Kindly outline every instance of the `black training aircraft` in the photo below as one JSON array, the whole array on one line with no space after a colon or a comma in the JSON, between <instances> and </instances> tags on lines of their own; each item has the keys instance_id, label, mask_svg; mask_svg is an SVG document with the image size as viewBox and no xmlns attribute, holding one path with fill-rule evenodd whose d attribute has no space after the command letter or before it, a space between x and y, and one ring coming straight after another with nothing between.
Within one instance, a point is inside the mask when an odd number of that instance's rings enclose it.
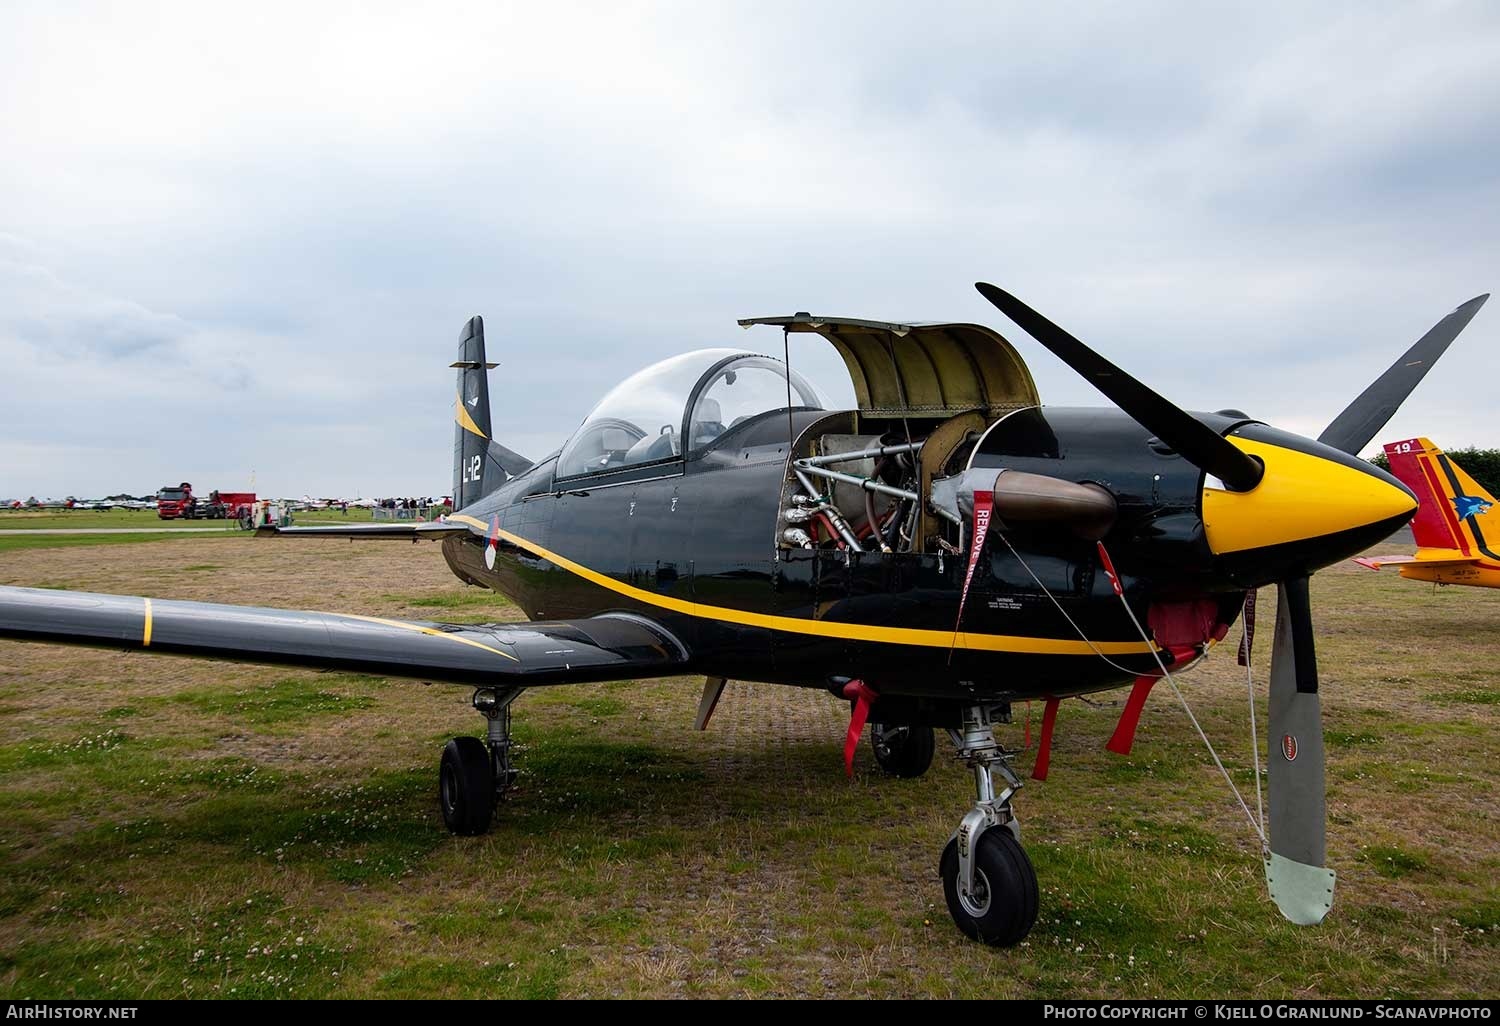
<instances>
[{"instance_id":1,"label":"black training aircraft","mask_svg":"<svg viewBox=\"0 0 1500 1026\"><path fill-rule=\"evenodd\" d=\"M510 761L510 705L527 687L693 673L707 677L697 725L704 726L728 678L827 689L853 703L846 760L868 717L877 764L900 777L923 774L934 755L934 727L945 729L976 778L977 802L944 848L939 866L950 914L968 936L1006 946L1024 938L1037 916L1038 888L1011 803L1021 784L992 731L1018 700L1047 700L1042 759L1059 698L1135 684L1111 746L1128 751L1141 704L1154 680L1192 666L1240 615L1247 590L1277 583L1279 598L1270 686L1268 882L1280 910L1295 922L1319 922L1332 904L1333 873L1325 868L1322 730L1307 576L1384 538L1412 517L1418 503L1403 484L1356 457L1485 301L1482 296L1449 313L1313 441L1277 430L1236 411L1185 413L1004 291L980 283L983 296L1108 396L1119 408L1042 408L1026 365L1000 333L972 323L903 324L799 315L740 321L824 336L851 372L858 409L828 411L815 388L780 361L732 348L692 352L647 368L610 391L559 451L532 463L492 440L483 323L475 316L463 329L457 371L453 514L441 522L273 529L275 535L435 538L457 577L508 595L533 621L525 624L462 625L0 587L0 636L363 672L472 686L489 737L452 739L441 756L440 799L445 824L456 833L482 833L515 774Z\"/></svg>"}]
</instances>

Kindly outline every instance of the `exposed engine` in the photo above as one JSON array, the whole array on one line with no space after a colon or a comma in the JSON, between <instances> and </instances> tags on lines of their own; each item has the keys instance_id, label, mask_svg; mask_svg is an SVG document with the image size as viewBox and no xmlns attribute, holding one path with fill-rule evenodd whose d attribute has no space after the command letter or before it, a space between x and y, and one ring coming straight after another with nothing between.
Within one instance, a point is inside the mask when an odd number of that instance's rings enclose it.
<instances>
[{"instance_id":1,"label":"exposed engine","mask_svg":"<svg viewBox=\"0 0 1500 1026\"><path fill-rule=\"evenodd\" d=\"M789 468L777 535L779 546L806 549L824 548L887 553L958 553L964 549L976 492L991 492L995 516L1008 523L1047 522L1088 541L1104 537L1117 518L1116 500L1105 487L1020 471L968 468L969 457L988 426L978 414L966 414L935 423L906 423L880 434L849 432L854 415L836 414L810 427L803 435Z\"/></svg>"}]
</instances>

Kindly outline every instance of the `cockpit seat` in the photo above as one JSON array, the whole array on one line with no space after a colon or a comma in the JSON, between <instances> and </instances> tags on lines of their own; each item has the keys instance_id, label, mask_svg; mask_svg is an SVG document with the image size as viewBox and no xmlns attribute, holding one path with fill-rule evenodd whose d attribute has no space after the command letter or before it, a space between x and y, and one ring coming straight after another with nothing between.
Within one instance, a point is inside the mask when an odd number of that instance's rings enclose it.
<instances>
[{"instance_id":1,"label":"cockpit seat","mask_svg":"<svg viewBox=\"0 0 1500 1026\"><path fill-rule=\"evenodd\" d=\"M712 442L722 435L726 429L723 423L720 403L715 399L705 396L699 400L693 412L693 420L690 427L690 447L695 449Z\"/></svg>"},{"instance_id":2,"label":"cockpit seat","mask_svg":"<svg viewBox=\"0 0 1500 1026\"><path fill-rule=\"evenodd\" d=\"M650 462L681 454L677 434L667 425L657 436L648 435L636 442L626 454L623 464L628 465Z\"/></svg>"}]
</instances>

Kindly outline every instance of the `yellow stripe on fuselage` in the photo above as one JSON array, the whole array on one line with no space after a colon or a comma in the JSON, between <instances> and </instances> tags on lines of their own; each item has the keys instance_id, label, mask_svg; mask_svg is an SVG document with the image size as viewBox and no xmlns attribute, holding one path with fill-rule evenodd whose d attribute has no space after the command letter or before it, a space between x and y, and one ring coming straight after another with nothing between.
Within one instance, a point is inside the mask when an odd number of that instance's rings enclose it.
<instances>
[{"instance_id":1,"label":"yellow stripe on fuselage","mask_svg":"<svg viewBox=\"0 0 1500 1026\"><path fill-rule=\"evenodd\" d=\"M774 615L693 602L637 588L586 567L519 536L500 529L497 536L599 586L645 604L704 619L794 633L863 641L970 650L1055 655L1113 655L1148 654L1154 647L1145 642L1089 642L1077 640L1015 636L892 627ZM489 526L468 515L457 514L447 517L489 534Z\"/></svg>"},{"instance_id":2,"label":"yellow stripe on fuselage","mask_svg":"<svg viewBox=\"0 0 1500 1026\"><path fill-rule=\"evenodd\" d=\"M142 647L149 647L151 641L153 621L152 605L150 598L145 598L143 636Z\"/></svg>"},{"instance_id":3,"label":"yellow stripe on fuselage","mask_svg":"<svg viewBox=\"0 0 1500 1026\"><path fill-rule=\"evenodd\" d=\"M464 407L461 393L456 397L456 419L459 425L468 431L482 438L488 437L477 425Z\"/></svg>"}]
</instances>

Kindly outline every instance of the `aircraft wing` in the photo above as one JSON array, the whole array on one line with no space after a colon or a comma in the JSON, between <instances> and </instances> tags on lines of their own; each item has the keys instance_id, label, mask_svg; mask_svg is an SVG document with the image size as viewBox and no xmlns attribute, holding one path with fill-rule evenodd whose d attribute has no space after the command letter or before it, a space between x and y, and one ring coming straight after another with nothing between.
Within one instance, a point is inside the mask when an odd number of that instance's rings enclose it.
<instances>
[{"instance_id":1,"label":"aircraft wing","mask_svg":"<svg viewBox=\"0 0 1500 1026\"><path fill-rule=\"evenodd\" d=\"M469 528L462 524L447 522L409 522L373 523L345 525L290 527L264 526L256 530L257 537L287 536L305 536L419 540L423 539L436 540L447 536L471 533Z\"/></svg>"},{"instance_id":2,"label":"aircraft wing","mask_svg":"<svg viewBox=\"0 0 1500 1026\"><path fill-rule=\"evenodd\" d=\"M619 612L574 620L508 624L462 625L341 614L0 586L0 638L150 651L258 663L298 666L478 686L515 687L630 679L682 672L690 655L668 631L644 617Z\"/></svg>"}]
</instances>

